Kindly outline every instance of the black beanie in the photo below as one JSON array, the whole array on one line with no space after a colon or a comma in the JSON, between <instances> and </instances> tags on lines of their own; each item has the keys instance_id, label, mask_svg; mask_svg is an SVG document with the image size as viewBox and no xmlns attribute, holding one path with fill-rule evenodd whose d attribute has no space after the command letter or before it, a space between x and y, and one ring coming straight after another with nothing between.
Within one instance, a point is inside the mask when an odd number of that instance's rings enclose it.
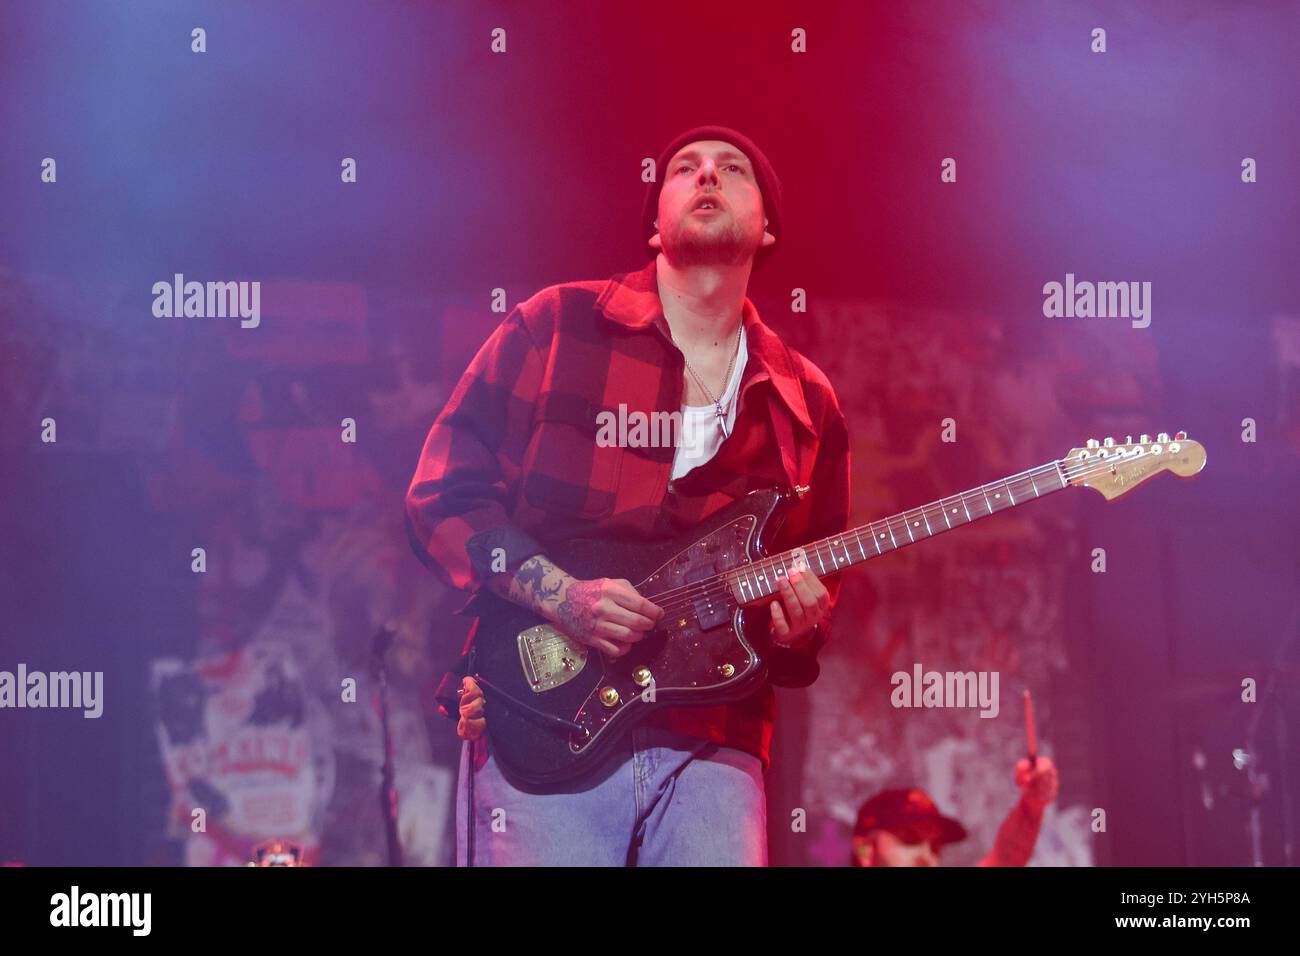
<instances>
[{"instance_id":1,"label":"black beanie","mask_svg":"<svg viewBox=\"0 0 1300 956\"><path fill-rule=\"evenodd\" d=\"M656 231L654 224L658 214L658 201L667 165L677 151L692 142L706 140L726 141L745 153L753 164L755 174L762 196L765 216L768 220L767 230L778 240L774 245L758 248L755 259L755 268L762 264L780 244L783 235L781 213L781 185L775 171L765 155L753 141L736 130L719 126L704 126L688 130L673 139L662 152L656 164L656 181L651 184L643 209L642 234L643 245ZM656 251L645 246L649 255L654 256Z\"/></svg>"}]
</instances>

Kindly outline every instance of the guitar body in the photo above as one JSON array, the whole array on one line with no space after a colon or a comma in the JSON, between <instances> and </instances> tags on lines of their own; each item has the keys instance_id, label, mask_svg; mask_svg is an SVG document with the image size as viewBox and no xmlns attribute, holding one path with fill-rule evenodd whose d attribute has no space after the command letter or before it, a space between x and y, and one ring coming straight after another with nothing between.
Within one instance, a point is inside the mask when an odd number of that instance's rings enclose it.
<instances>
[{"instance_id":1,"label":"guitar body","mask_svg":"<svg viewBox=\"0 0 1300 956\"><path fill-rule=\"evenodd\" d=\"M524 783L543 786L565 783L597 767L638 723L658 707L732 702L753 692L765 680L768 615L743 608L733 593L718 581L718 574L766 556L765 547L796 499L792 490L758 489L711 516L685 536L653 543L595 539L573 540L546 552L553 562L577 578L624 578L666 611L658 627L616 660L572 640L540 616L487 592L482 593L469 668L484 690L492 754L508 773Z\"/></svg>"}]
</instances>

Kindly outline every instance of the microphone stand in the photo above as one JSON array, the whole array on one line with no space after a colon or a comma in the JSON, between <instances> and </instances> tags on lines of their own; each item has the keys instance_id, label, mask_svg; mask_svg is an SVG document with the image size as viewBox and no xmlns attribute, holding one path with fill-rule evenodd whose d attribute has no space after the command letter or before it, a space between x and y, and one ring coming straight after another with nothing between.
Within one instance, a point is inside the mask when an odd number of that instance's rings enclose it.
<instances>
[{"instance_id":1,"label":"microphone stand","mask_svg":"<svg viewBox=\"0 0 1300 956\"><path fill-rule=\"evenodd\" d=\"M381 773L380 800L380 810L385 822L388 862L388 866L403 867L403 857L398 828L398 809L392 739L388 713L386 655L396 636L396 630L391 622L385 622L376 633L372 642L371 670L378 685L373 697L380 718L384 757Z\"/></svg>"}]
</instances>

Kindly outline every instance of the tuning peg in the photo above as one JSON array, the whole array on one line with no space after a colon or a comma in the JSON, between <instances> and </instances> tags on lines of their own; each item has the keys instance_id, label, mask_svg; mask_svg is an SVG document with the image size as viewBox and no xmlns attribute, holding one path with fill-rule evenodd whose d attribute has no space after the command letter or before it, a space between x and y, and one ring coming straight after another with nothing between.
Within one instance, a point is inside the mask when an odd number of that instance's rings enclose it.
<instances>
[{"instance_id":1,"label":"tuning peg","mask_svg":"<svg viewBox=\"0 0 1300 956\"><path fill-rule=\"evenodd\" d=\"M1103 441L1103 447L1108 448L1114 447L1114 441L1113 437L1107 436Z\"/></svg>"},{"instance_id":2,"label":"tuning peg","mask_svg":"<svg viewBox=\"0 0 1300 956\"><path fill-rule=\"evenodd\" d=\"M1142 444L1150 444L1150 435L1144 433L1140 436L1139 443Z\"/></svg>"},{"instance_id":3,"label":"tuning peg","mask_svg":"<svg viewBox=\"0 0 1300 956\"><path fill-rule=\"evenodd\" d=\"M1184 431L1178 431L1175 435L1175 440L1180 442L1187 439L1187 433Z\"/></svg>"},{"instance_id":4,"label":"tuning peg","mask_svg":"<svg viewBox=\"0 0 1300 956\"><path fill-rule=\"evenodd\" d=\"M1133 436L1127 434L1125 444L1128 445L1133 445Z\"/></svg>"},{"instance_id":5,"label":"tuning peg","mask_svg":"<svg viewBox=\"0 0 1300 956\"><path fill-rule=\"evenodd\" d=\"M1159 433L1157 436L1157 441L1161 443L1169 443L1171 437L1166 433Z\"/></svg>"},{"instance_id":6,"label":"tuning peg","mask_svg":"<svg viewBox=\"0 0 1300 956\"><path fill-rule=\"evenodd\" d=\"M1099 448L1099 442L1095 439L1088 439L1086 443L1086 447L1091 450Z\"/></svg>"}]
</instances>

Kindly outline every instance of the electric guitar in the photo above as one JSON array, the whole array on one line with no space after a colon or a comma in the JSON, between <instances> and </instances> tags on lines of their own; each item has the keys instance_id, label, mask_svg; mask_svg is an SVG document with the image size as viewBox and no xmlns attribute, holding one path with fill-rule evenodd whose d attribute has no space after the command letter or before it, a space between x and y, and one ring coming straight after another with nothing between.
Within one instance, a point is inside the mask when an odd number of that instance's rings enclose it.
<instances>
[{"instance_id":1,"label":"electric guitar","mask_svg":"<svg viewBox=\"0 0 1300 956\"><path fill-rule=\"evenodd\" d=\"M658 707L705 705L737 700L753 692L765 678L769 619L765 606L788 571L805 562L819 578L1068 487L1090 487L1111 501L1163 470L1188 478L1205 467L1205 449L1182 432L1118 444L1110 439L1070 450L1065 457L980 487L770 556L765 546L807 487L755 489L679 538L646 544L600 539L572 540L546 553L553 562L577 578L624 578L666 611L659 626L615 660L573 639L536 614L484 590L471 654L469 670L484 691L492 753L507 772L527 784L548 785L572 780L598 765L631 728Z\"/></svg>"}]
</instances>

